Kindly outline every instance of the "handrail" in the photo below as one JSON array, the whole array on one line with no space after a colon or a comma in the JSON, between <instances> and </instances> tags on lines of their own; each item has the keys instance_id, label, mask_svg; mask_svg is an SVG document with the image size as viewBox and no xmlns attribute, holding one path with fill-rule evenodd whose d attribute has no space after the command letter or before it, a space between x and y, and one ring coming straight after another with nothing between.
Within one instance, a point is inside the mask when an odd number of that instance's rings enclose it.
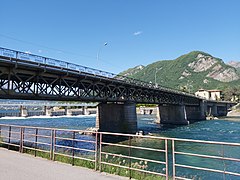
<instances>
[{"instance_id":1,"label":"handrail","mask_svg":"<svg viewBox=\"0 0 240 180\"><path fill-rule=\"evenodd\" d=\"M123 136L133 137L144 138L156 139L165 140L165 139L170 140L180 141L187 142L200 143L213 144L217 144L235 146L240 146L240 143L223 142L217 141L198 140L193 139L175 138L166 137L156 136L143 135L127 134L121 133L103 132L96 132L85 130L70 129L52 128L41 127L29 126L14 125L6 124L0 124L0 126L4 126L9 127L9 126L19 128L24 128L26 127L30 129L34 129L49 130L65 131L72 132L90 133L97 134L95 133L106 135ZM57 136L56 138L58 138Z\"/></svg>"},{"instance_id":2,"label":"handrail","mask_svg":"<svg viewBox=\"0 0 240 180\"><path fill-rule=\"evenodd\" d=\"M197 165L189 165L185 162L184 164L180 162L179 156L187 156L208 159L218 160L238 163L240 162L240 158L227 156L224 152L224 146L240 147L240 143L223 142L175 138L138 135L118 133L104 132L95 132L87 131L92 133L92 135L95 140L82 140L77 137L77 133L86 131L69 129L47 128L27 126L0 124L0 135L1 139L0 144L5 144L8 149L12 146L19 148L19 152L24 152L24 149L33 150L36 157L36 152L43 152L49 154L50 160L55 160L56 155L61 155L72 159L72 163L74 166L74 159L79 159L93 162L95 166L95 170L103 171L104 170L102 166L107 165L126 169L129 173L129 177L132 178L132 171L141 172L165 177L167 180L169 177L169 171L173 171L172 178L175 179L189 179L186 177L179 177L177 167L188 169L193 169L210 172L220 173L227 175L240 176L240 172L231 172L230 170L222 169L215 167L204 167L205 164ZM193 143L207 144L212 145L210 144L221 146L222 150L221 155L211 153L209 156L207 152L190 152L178 149L176 142L190 143L189 146ZM149 169L142 169L135 166L133 161L141 161L158 164L156 165L165 167L163 171L156 171ZM158 140L162 143L161 147L147 147L137 144L138 143L133 144L131 139L140 139L141 142L143 138L147 139ZM151 153L153 152L161 154L164 159L160 160L143 156L139 157L131 153L133 151L142 150ZM119 138L121 139L128 140L123 143L108 142L103 138L112 136L115 138L120 136L125 138ZM127 164L119 164L113 161L107 161L111 158L103 158L103 156L118 157L118 158L127 159ZM107 146L116 148L121 147L129 153L123 154L117 151L112 153L111 148L103 148ZM77 154L77 151L92 153L92 159L88 157L81 157L81 153ZM80 146L74 146L78 143L87 143L90 149ZM69 142L65 144L58 143L59 140ZM27 134L27 130L31 130L31 134ZM62 148L62 151L58 152L58 148ZM167 147L171 144L171 150ZM30 139L28 135L34 136ZM63 149L71 150L65 152ZM45 137L49 139L44 139L40 137ZM168 156L170 152L172 156ZM45 135L50 133L50 135ZM25 144L30 143L32 144Z\"/></svg>"}]
</instances>

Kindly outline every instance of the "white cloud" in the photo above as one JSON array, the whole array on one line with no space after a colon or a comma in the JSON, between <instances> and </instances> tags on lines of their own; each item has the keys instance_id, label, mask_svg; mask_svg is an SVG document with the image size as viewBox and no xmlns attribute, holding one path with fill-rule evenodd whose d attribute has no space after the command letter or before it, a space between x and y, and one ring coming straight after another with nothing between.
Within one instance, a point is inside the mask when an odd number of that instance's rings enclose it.
<instances>
[{"instance_id":1,"label":"white cloud","mask_svg":"<svg viewBox=\"0 0 240 180\"><path fill-rule=\"evenodd\" d=\"M140 35L144 32L140 31L136 31L138 32L134 32L133 35L136 36Z\"/></svg>"},{"instance_id":2,"label":"white cloud","mask_svg":"<svg viewBox=\"0 0 240 180\"><path fill-rule=\"evenodd\" d=\"M42 53L42 50L40 49L39 48L38 53Z\"/></svg>"}]
</instances>

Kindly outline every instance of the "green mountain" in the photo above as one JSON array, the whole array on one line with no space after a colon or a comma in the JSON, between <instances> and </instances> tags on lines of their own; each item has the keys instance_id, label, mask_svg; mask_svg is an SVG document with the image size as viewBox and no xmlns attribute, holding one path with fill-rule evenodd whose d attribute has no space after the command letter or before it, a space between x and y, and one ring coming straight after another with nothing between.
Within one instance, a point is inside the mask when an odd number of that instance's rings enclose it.
<instances>
[{"instance_id":1,"label":"green mountain","mask_svg":"<svg viewBox=\"0 0 240 180\"><path fill-rule=\"evenodd\" d=\"M144 81L176 89L183 89L190 92L194 92L200 88L209 89L220 89L222 90L230 86L240 86L240 72L235 68L231 66L224 63L221 59L213 57L209 54L199 51L194 51L187 54L183 55L178 58L174 60L163 60L155 62L146 66L138 66L134 68L131 68L119 74L130 77Z\"/></svg>"}]
</instances>

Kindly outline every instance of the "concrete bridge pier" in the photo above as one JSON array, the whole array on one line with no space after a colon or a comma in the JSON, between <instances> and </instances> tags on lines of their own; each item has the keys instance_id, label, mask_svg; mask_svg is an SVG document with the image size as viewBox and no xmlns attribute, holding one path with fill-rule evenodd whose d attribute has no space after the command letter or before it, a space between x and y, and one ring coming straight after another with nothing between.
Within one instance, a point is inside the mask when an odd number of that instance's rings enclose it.
<instances>
[{"instance_id":1,"label":"concrete bridge pier","mask_svg":"<svg viewBox=\"0 0 240 180\"><path fill-rule=\"evenodd\" d=\"M88 107L84 106L82 108L82 115L88 115L87 108Z\"/></svg>"},{"instance_id":2,"label":"concrete bridge pier","mask_svg":"<svg viewBox=\"0 0 240 180\"><path fill-rule=\"evenodd\" d=\"M199 104L201 105L190 106L186 106L186 114L187 120L191 123L198 121L205 120L206 118L206 116L204 110L204 106L206 105L202 104L203 105Z\"/></svg>"},{"instance_id":3,"label":"concrete bridge pier","mask_svg":"<svg viewBox=\"0 0 240 180\"><path fill-rule=\"evenodd\" d=\"M124 133L134 133L134 135L137 131L137 119L136 108L136 104L131 102L126 102L121 104L119 103L100 103L98 106L96 121L96 128L103 132L105 131L109 132Z\"/></svg>"},{"instance_id":4,"label":"concrete bridge pier","mask_svg":"<svg viewBox=\"0 0 240 180\"><path fill-rule=\"evenodd\" d=\"M215 117L220 116L218 114L217 105L215 103L211 108L211 115L213 115Z\"/></svg>"},{"instance_id":5,"label":"concrete bridge pier","mask_svg":"<svg viewBox=\"0 0 240 180\"><path fill-rule=\"evenodd\" d=\"M159 115L157 121L158 123L165 124L185 125L189 124L189 122L187 118L186 106L182 105L169 105L163 104L165 105L159 105Z\"/></svg>"},{"instance_id":6,"label":"concrete bridge pier","mask_svg":"<svg viewBox=\"0 0 240 180\"><path fill-rule=\"evenodd\" d=\"M157 118L156 123L167 124L177 124L175 125L182 124L188 124L196 121L205 120L206 118L206 103L201 103L200 106L196 106L178 105L159 105L159 108L157 108L158 112L157 113Z\"/></svg>"},{"instance_id":7,"label":"concrete bridge pier","mask_svg":"<svg viewBox=\"0 0 240 180\"><path fill-rule=\"evenodd\" d=\"M160 124L161 122L161 117L160 112L161 114L160 109L160 104L156 109L156 118L155 123Z\"/></svg>"},{"instance_id":8,"label":"concrete bridge pier","mask_svg":"<svg viewBox=\"0 0 240 180\"><path fill-rule=\"evenodd\" d=\"M65 107L65 111L64 115L69 116L73 115L72 114L71 109L70 111L66 105Z\"/></svg>"},{"instance_id":9,"label":"concrete bridge pier","mask_svg":"<svg viewBox=\"0 0 240 180\"><path fill-rule=\"evenodd\" d=\"M43 111L45 112L43 114L46 116L51 116L51 110L49 110L47 106L44 106Z\"/></svg>"},{"instance_id":10,"label":"concrete bridge pier","mask_svg":"<svg viewBox=\"0 0 240 180\"><path fill-rule=\"evenodd\" d=\"M19 116L22 117L26 117L28 114L26 109L21 105L20 107L20 111Z\"/></svg>"}]
</instances>

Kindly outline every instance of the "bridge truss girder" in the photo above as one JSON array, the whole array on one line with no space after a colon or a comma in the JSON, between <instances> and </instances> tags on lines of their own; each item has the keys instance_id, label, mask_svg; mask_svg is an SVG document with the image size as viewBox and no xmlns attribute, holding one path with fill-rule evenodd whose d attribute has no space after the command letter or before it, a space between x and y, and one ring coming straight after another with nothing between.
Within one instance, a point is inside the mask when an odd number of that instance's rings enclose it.
<instances>
[{"instance_id":1,"label":"bridge truss girder","mask_svg":"<svg viewBox=\"0 0 240 180\"><path fill-rule=\"evenodd\" d=\"M148 87L136 85L112 78L103 77L81 72L75 73L52 68L35 65L36 66L30 66L23 63L18 63L9 61L0 61L0 98L5 99L18 99L41 100L76 101L97 102L119 102L132 101L138 103L161 104L172 104L199 105L199 99L197 98L182 94L178 94Z\"/></svg>"}]
</instances>

